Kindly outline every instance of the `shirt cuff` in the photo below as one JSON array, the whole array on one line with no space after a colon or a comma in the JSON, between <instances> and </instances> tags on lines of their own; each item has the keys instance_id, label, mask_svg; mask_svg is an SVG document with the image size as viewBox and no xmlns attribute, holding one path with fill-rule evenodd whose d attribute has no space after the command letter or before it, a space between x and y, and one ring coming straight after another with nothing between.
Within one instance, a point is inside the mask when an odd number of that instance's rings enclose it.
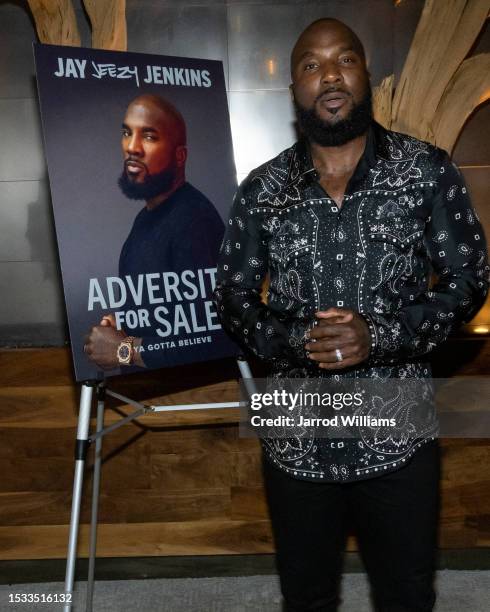
<instances>
[{"instance_id":1,"label":"shirt cuff","mask_svg":"<svg viewBox=\"0 0 490 612\"><path fill-rule=\"evenodd\" d=\"M370 336L370 353L368 359L377 357L378 345L379 347L377 329L373 319L371 315L367 313L359 313L366 323L367 324Z\"/></svg>"}]
</instances>

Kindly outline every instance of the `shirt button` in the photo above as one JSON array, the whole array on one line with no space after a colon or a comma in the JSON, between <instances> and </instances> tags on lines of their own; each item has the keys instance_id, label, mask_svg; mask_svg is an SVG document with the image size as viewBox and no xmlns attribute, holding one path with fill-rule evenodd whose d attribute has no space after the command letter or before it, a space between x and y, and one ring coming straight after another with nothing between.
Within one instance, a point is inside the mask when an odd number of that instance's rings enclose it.
<instances>
[{"instance_id":1,"label":"shirt button","mask_svg":"<svg viewBox=\"0 0 490 612\"><path fill-rule=\"evenodd\" d=\"M337 254L336 256L336 260L338 261L341 261L343 258L343 254L339 253L341 254Z\"/></svg>"}]
</instances>

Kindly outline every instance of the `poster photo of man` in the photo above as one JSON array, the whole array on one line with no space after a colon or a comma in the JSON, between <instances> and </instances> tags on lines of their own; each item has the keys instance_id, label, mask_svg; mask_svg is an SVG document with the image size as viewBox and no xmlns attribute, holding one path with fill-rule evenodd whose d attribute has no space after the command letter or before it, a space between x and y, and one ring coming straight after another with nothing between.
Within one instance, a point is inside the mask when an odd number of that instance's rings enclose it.
<instances>
[{"instance_id":1,"label":"poster photo of man","mask_svg":"<svg viewBox=\"0 0 490 612\"><path fill-rule=\"evenodd\" d=\"M46 152L76 378L82 380L213 359L236 354L237 349L224 334L212 301L218 253L224 233L224 221L236 184L222 62L38 45L34 46Z\"/></svg>"}]
</instances>

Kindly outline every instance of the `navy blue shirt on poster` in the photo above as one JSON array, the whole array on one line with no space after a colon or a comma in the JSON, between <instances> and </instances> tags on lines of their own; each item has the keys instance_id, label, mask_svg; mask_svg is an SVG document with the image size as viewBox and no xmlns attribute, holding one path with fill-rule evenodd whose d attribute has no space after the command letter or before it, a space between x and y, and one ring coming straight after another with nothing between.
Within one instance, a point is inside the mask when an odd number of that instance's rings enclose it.
<instances>
[{"instance_id":1,"label":"navy blue shirt on poster","mask_svg":"<svg viewBox=\"0 0 490 612\"><path fill-rule=\"evenodd\" d=\"M174 273L179 276L184 270L194 271L215 268L219 249L224 233L224 223L214 206L203 194L189 183L185 183L160 205L150 210L145 207L136 216L131 230L122 248L119 263L119 276L123 279L130 276L135 286L140 275ZM150 304L149 292L144 290L142 302L137 304L129 293L125 306L126 311L146 309L150 314L151 326L140 326L124 330L132 336L141 337L143 350L141 354L146 367L153 368L213 358L209 344L192 344L179 347L177 338L173 335L165 336L158 335L155 330L159 327L152 317L158 304ZM230 344L221 330L217 332L224 342L219 341L216 331L203 334L213 336L213 351L218 348L217 344ZM175 303L164 302L160 305L168 310L168 322L172 323ZM169 350L160 346L167 341L177 342L177 346ZM195 308L202 314L202 297L194 301ZM201 334L187 334L188 339ZM211 291L206 299L211 300ZM181 338L186 337L185 329ZM162 347L155 351L154 346ZM205 279L209 283L209 274Z\"/></svg>"}]
</instances>

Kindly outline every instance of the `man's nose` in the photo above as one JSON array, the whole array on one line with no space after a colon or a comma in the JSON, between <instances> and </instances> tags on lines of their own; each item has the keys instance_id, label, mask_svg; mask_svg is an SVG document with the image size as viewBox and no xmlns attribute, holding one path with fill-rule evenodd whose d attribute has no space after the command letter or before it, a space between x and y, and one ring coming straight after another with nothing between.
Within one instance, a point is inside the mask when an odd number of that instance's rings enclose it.
<instances>
[{"instance_id":1,"label":"man's nose","mask_svg":"<svg viewBox=\"0 0 490 612\"><path fill-rule=\"evenodd\" d=\"M322 76L322 83L334 83L342 81L342 75L338 65L336 62L326 62L323 67Z\"/></svg>"},{"instance_id":2,"label":"man's nose","mask_svg":"<svg viewBox=\"0 0 490 612\"><path fill-rule=\"evenodd\" d=\"M135 155L139 156L143 154L143 150L141 138L134 134L132 136L128 137L125 144L125 148L128 154Z\"/></svg>"}]
</instances>

